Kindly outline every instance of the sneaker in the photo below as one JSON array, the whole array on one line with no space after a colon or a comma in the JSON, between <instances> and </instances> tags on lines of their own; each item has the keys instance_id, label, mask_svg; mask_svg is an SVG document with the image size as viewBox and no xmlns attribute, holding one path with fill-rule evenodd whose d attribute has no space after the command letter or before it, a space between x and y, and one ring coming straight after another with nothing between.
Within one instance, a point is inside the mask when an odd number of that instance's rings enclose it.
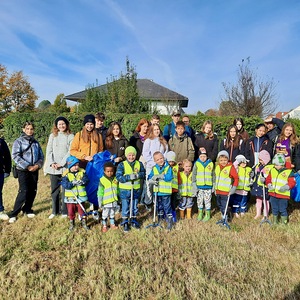
<instances>
[{"instance_id":1,"label":"sneaker","mask_svg":"<svg viewBox=\"0 0 300 300\"><path fill-rule=\"evenodd\" d=\"M53 219L56 215L55 214L51 214L48 218L49 219Z\"/></svg>"},{"instance_id":2,"label":"sneaker","mask_svg":"<svg viewBox=\"0 0 300 300\"><path fill-rule=\"evenodd\" d=\"M67 214L63 214L62 213L61 218L67 218L69 216Z\"/></svg>"},{"instance_id":3,"label":"sneaker","mask_svg":"<svg viewBox=\"0 0 300 300\"><path fill-rule=\"evenodd\" d=\"M240 218L240 215L237 213L236 213L233 215L237 218Z\"/></svg>"},{"instance_id":4,"label":"sneaker","mask_svg":"<svg viewBox=\"0 0 300 300\"><path fill-rule=\"evenodd\" d=\"M124 232L129 232L130 228L128 222L126 222L125 224L124 222L123 228Z\"/></svg>"},{"instance_id":5,"label":"sneaker","mask_svg":"<svg viewBox=\"0 0 300 300\"><path fill-rule=\"evenodd\" d=\"M0 220L6 220L4 221L9 220L9 216L3 211L1 212L0 213Z\"/></svg>"},{"instance_id":6,"label":"sneaker","mask_svg":"<svg viewBox=\"0 0 300 300\"><path fill-rule=\"evenodd\" d=\"M28 213L25 215L29 218L34 218L35 216L35 214L33 213Z\"/></svg>"},{"instance_id":7,"label":"sneaker","mask_svg":"<svg viewBox=\"0 0 300 300\"><path fill-rule=\"evenodd\" d=\"M11 224L16 222L17 218L16 220L16 217L12 217L10 218L9 219L9 223L11 223Z\"/></svg>"}]
</instances>

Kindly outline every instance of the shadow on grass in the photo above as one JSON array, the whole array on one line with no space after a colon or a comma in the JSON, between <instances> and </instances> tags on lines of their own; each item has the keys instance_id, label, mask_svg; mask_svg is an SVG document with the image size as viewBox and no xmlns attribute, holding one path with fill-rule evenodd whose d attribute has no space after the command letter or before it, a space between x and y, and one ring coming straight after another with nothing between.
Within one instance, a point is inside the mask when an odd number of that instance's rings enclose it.
<instances>
[{"instance_id":1,"label":"shadow on grass","mask_svg":"<svg viewBox=\"0 0 300 300\"><path fill-rule=\"evenodd\" d=\"M283 298L285 300L296 300L300 299L300 282L299 284L295 286L294 290Z\"/></svg>"}]
</instances>

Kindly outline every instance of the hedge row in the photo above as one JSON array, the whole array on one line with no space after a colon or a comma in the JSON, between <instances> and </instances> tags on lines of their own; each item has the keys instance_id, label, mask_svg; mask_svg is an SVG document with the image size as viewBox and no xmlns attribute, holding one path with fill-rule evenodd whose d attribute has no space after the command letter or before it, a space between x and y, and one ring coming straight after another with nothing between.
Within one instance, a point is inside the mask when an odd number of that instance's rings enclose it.
<instances>
[{"instance_id":1,"label":"hedge row","mask_svg":"<svg viewBox=\"0 0 300 300\"><path fill-rule=\"evenodd\" d=\"M22 125L27 121L32 121L35 125L35 138L42 144L46 143L54 123L54 120L57 118L57 114L53 113L11 113L4 121L4 130L3 134L5 139L9 142L13 142L19 136L22 131ZM204 121L209 120L213 122L214 126L214 131L222 138L225 136L229 125L231 125L233 121L234 117L210 117L203 115L190 115L191 125L196 131L200 130ZM151 119L151 115L137 114L128 115L107 113L105 123L107 127L111 121L116 121L120 122L122 126L123 134L129 139L141 118ZM82 122L84 117L87 113L66 113L64 115L70 122L72 132L76 133L82 128L83 124ZM263 121L257 117L244 118L245 128L249 133L251 137L254 133L254 129L257 124ZM161 128L172 121L170 116L162 115L160 123ZM300 133L300 120L291 120L295 125L298 133Z\"/></svg>"}]
</instances>

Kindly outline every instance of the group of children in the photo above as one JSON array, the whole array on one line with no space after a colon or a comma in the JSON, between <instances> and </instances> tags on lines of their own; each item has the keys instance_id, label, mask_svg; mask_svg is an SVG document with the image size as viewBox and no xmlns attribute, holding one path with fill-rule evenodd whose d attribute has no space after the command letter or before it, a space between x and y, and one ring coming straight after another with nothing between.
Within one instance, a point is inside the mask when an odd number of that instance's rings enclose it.
<instances>
[{"instance_id":1,"label":"group of children","mask_svg":"<svg viewBox=\"0 0 300 300\"><path fill-rule=\"evenodd\" d=\"M176 164L176 154L172 151L168 152L166 156L159 152L152 154L155 164L147 178L144 166L136 157L137 152L134 147L130 146L125 149L126 160L115 166L111 161L104 164L104 174L100 179L97 193L99 206L102 211L102 232L107 232L108 228L116 230L115 218L119 199L121 200L122 212L121 210L122 220L121 225L126 233L132 228L141 228L137 218L139 197L140 199L144 179L148 182L155 200L158 222L165 220L169 231L177 220L176 211L178 206L180 219L191 219L194 199L197 199L198 213L197 220L205 222L211 219L211 204L212 194L215 193L217 204L223 216L227 213L228 204L234 216L238 218L246 213L249 192L256 197L256 219L261 216L263 203L265 207L265 214L268 215L270 201L272 209L273 223L277 224L279 215L282 222L286 224L288 220L287 207L291 189L295 186L295 180L291 169L285 168L285 157L281 154L275 154L271 164L269 152L262 150L259 154L259 163L253 168L248 167L246 158L239 154L233 164L229 160L229 153L224 150L219 152L216 165L209 159L204 148L200 148L198 158L194 164L188 159L183 159L181 167ZM84 228L89 229L86 223L86 217L82 203L88 200L85 189L88 179L83 169L79 168L79 160L72 156L67 159L68 169L63 177L62 185L65 189L65 196L70 222L70 230L74 230L75 212L77 207Z\"/></svg>"}]
</instances>

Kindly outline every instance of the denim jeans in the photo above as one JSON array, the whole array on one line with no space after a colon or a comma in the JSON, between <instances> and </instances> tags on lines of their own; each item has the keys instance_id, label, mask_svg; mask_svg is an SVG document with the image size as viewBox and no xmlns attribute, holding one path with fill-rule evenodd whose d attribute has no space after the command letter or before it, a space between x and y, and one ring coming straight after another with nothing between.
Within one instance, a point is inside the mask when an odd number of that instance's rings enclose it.
<instances>
[{"instance_id":1,"label":"denim jeans","mask_svg":"<svg viewBox=\"0 0 300 300\"><path fill-rule=\"evenodd\" d=\"M166 216L172 216L171 201L171 195L166 195L162 196L157 196L157 202L156 204L158 215L161 218L163 218L164 214Z\"/></svg>"},{"instance_id":2,"label":"denim jeans","mask_svg":"<svg viewBox=\"0 0 300 300\"><path fill-rule=\"evenodd\" d=\"M217 204L222 214L223 215L224 215L227 202L228 198L228 196L226 195L218 195L216 196Z\"/></svg>"},{"instance_id":3,"label":"denim jeans","mask_svg":"<svg viewBox=\"0 0 300 300\"><path fill-rule=\"evenodd\" d=\"M4 182L4 173L0 173L0 212L4 211L3 201L3 197L2 193Z\"/></svg>"},{"instance_id":4,"label":"denim jeans","mask_svg":"<svg viewBox=\"0 0 300 300\"><path fill-rule=\"evenodd\" d=\"M233 194L230 198L230 206L232 206L232 213L245 213L247 210L247 195L245 195Z\"/></svg>"},{"instance_id":5,"label":"denim jeans","mask_svg":"<svg viewBox=\"0 0 300 300\"><path fill-rule=\"evenodd\" d=\"M270 201L272 210L272 214L275 216L278 216L280 212L280 216L288 216L287 210L288 204L288 199L283 199L271 196L270 197Z\"/></svg>"},{"instance_id":6,"label":"denim jeans","mask_svg":"<svg viewBox=\"0 0 300 300\"><path fill-rule=\"evenodd\" d=\"M130 204L131 194L131 190L120 189L120 196L122 203L122 218L129 218L130 216ZM136 217L138 212L138 207L137 207L139 196L140 195L139 190L134 190L133 196L132 209L132 217Z\"/></svg>"}]
</instances>

